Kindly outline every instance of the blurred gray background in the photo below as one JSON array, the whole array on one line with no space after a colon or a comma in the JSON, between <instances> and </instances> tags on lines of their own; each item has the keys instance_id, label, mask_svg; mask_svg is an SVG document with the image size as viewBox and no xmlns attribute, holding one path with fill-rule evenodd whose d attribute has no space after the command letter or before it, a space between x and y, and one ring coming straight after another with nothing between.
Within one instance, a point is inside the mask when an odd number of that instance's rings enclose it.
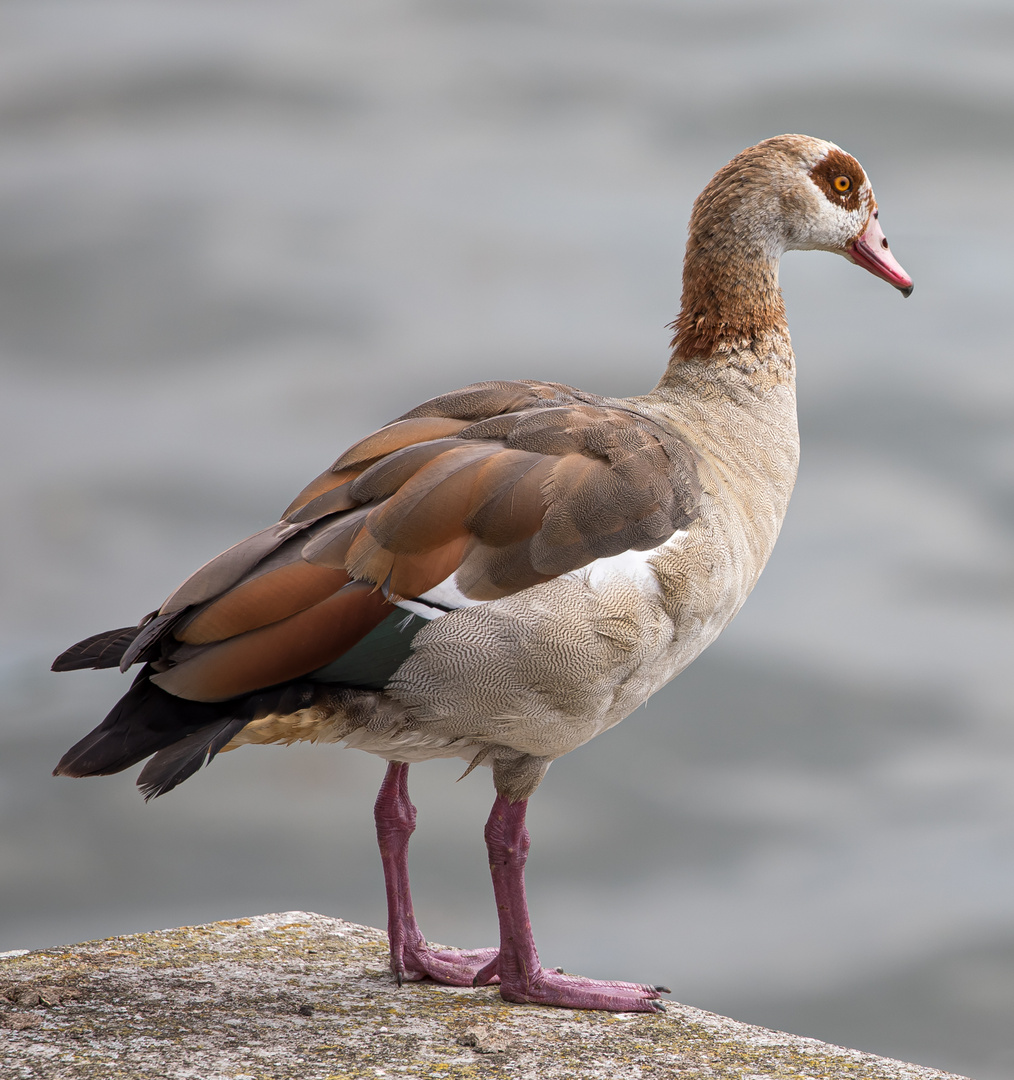
<instances>
[{"instance_id":1,"label":"blurred gray background","mask_svg":"<svg viewBox=\"0 0 1014 1080\"><path fill-rule=\"evenodd\" d=\"M1009 2L682 2L678 0L0 1L0 15L0 436L2 440L1 949L40 946L160 926L302 907L382 926L386 911L370 813L383 762L336 747L246 750L225 756L170 796L145 807L128 775L78 782L50 779L51 766L127 686L117 673L47 674L51 657L81 636L136 621L209 556L266 523L350 442L428 396L487 377L542 377L613 394L650 389L665 364L690 203L715 170L742 147L786 130L828 137L857 155L871 174L892 248L917 282L911 301L840 258L792 252L782 276L798 362L804 464L779 548L752 599L722 640L643 711L557 764L533 802L529 894L543 960L590 975L667 982L678 999L747 1020L994 1080L1014 1073L1014 711L1009 683L1014 629L1014 378L1009 327L1014 231L1014 9ZM412 851L417 908L429 938L461 945L493 944L497 929L481 834L492 792L485 769L457 786L457 761L412 770L421 823Z\"/></svg>"}]
</instances>

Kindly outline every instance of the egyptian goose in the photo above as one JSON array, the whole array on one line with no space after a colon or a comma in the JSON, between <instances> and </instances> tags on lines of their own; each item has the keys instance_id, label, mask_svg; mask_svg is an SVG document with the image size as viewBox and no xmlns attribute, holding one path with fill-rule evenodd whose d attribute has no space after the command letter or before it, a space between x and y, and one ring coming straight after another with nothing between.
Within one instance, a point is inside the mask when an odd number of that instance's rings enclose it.
<instances>
[{"instance_id":1,"label":"egyptian goose","mask_svg":"<svg viewBox=\"0 0 1014 1080\"><path fill-rule=\"evenodd\" d=\"M205 564L140 625L96 635L62 653L53 670L143 665L131 688L101 724L64 755L55 773L75 777L114 773L150 757L136 781L147 798L166 793L219 753L245 744L340 741L389 761L375 810L389 906L390 965L398 981L428 978L454 985L498 984L504 1000L619 1011L657 1011L665 988L579 978L541 967L532 937L524 890L527 803L552 761L616 724L687 666L729 623L755 584L777 538L796 475L798 450L793 360L778 278L779 257L790 248L835 251L910 295L913 282L889 252L871 187L860 164L833 143L786 134L745 150L718 172L694 204L671 360L658 386L642 397L606 398L554 383L525 380L480 383L427 401L356 444L300 493L278 521ZM410 762L454 756L491 767L497 796L485 829L500 924L500 948L463 951L428 946L413 918L406 849L416 821L406 782Z\"/></svg>"}]
</instances>

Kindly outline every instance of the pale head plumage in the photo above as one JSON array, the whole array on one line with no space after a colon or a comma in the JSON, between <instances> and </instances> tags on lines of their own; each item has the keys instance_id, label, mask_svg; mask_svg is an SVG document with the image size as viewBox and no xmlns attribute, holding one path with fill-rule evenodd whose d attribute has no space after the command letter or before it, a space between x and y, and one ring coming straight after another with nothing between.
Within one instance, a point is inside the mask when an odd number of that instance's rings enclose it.
<instances>
[{"instance_id":1,"label":"pale head plumage","mask_svg":"<svg viewBox=\"0 0 1014 1080\"><path fill-rule=\"evenodd\" d=\"M740 348L775 337L788 341L778 277L778 259L787 250L823 250L841 254L909 294L912 282L887 252L887 244L877 222L877 205L869 180L858 161L833 143L808 136L789 134L768 139L741 152L717 172L693 205L687 245L681 313L675 324L674 357L678 360L710 357L725 346Z\"/></svg>"}]
</instances>

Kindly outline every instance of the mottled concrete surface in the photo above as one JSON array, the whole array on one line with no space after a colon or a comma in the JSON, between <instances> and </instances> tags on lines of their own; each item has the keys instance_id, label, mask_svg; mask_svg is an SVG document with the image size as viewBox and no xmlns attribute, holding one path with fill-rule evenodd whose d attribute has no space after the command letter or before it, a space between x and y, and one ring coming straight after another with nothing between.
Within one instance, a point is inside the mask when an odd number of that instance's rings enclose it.
<instances>
[{"instance_id":1,"label":"mottled concrete surface","mask_svg":"<svg viewBox=\"0 0 1014 1080\"><path fill-rule=\"evenodd\" d=\"M494 988L461 989L414 983L397 989L387 970L386 936L378 930L306 912L288 912L109 939L4 957L0 962L0 1074L11 1080L162 1078L166 1080L280 1080L284 1078L347 1080L388 1076L459 1078L487 1077L720 1078L731 1080L947 1080L948 1074L745 1024L672 1002L663 1015L612 1014L505 1005Z\"/></svg>"}]
</instances>

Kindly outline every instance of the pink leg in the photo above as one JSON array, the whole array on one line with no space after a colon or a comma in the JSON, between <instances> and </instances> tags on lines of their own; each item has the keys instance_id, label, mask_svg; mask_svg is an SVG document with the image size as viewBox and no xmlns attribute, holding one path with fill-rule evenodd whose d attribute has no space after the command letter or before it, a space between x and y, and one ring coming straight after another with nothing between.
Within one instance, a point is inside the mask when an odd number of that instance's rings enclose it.
<instances>
[{"instance_id":1,"label":"pink leg","mask_svg":"<svg viewBox=\"0 0 1014 1080\"><path fill-rule=\"evenodd\" d=\"M525 826L527 799L513 804L498 794L485 830L501 932L499 956L477 974L476 983L481 985L492 970L499 974L501 996L508 1001L623 1012L632 1011L655 1012L664 1009L658 995L667 988L620 982L600 981L568 975L541 966L531 930L524 885L524 868L530 844L529 834Z\"/></svg>"},{"instance_id":2,"label":"pink leg","mask_svg":"<svg viewBox=\"0 0 1014 1080\"><path fill-rule=\"evenodd\" d=\"M468 951L431 949L426 943L415 920L409 884L408 863L408 843L416 822L416 809L409 799L407 783L409 764L390 762L375 805L375 819L384 872L388 904L388 925L391 968L400 986L403 981L417 981L428 977L442 983L461 986L480 985L496 981L495 964L497 950L492 948ZM486 978L477 978L482 969L493 966Z\"/></svg>"}]
</instances>

